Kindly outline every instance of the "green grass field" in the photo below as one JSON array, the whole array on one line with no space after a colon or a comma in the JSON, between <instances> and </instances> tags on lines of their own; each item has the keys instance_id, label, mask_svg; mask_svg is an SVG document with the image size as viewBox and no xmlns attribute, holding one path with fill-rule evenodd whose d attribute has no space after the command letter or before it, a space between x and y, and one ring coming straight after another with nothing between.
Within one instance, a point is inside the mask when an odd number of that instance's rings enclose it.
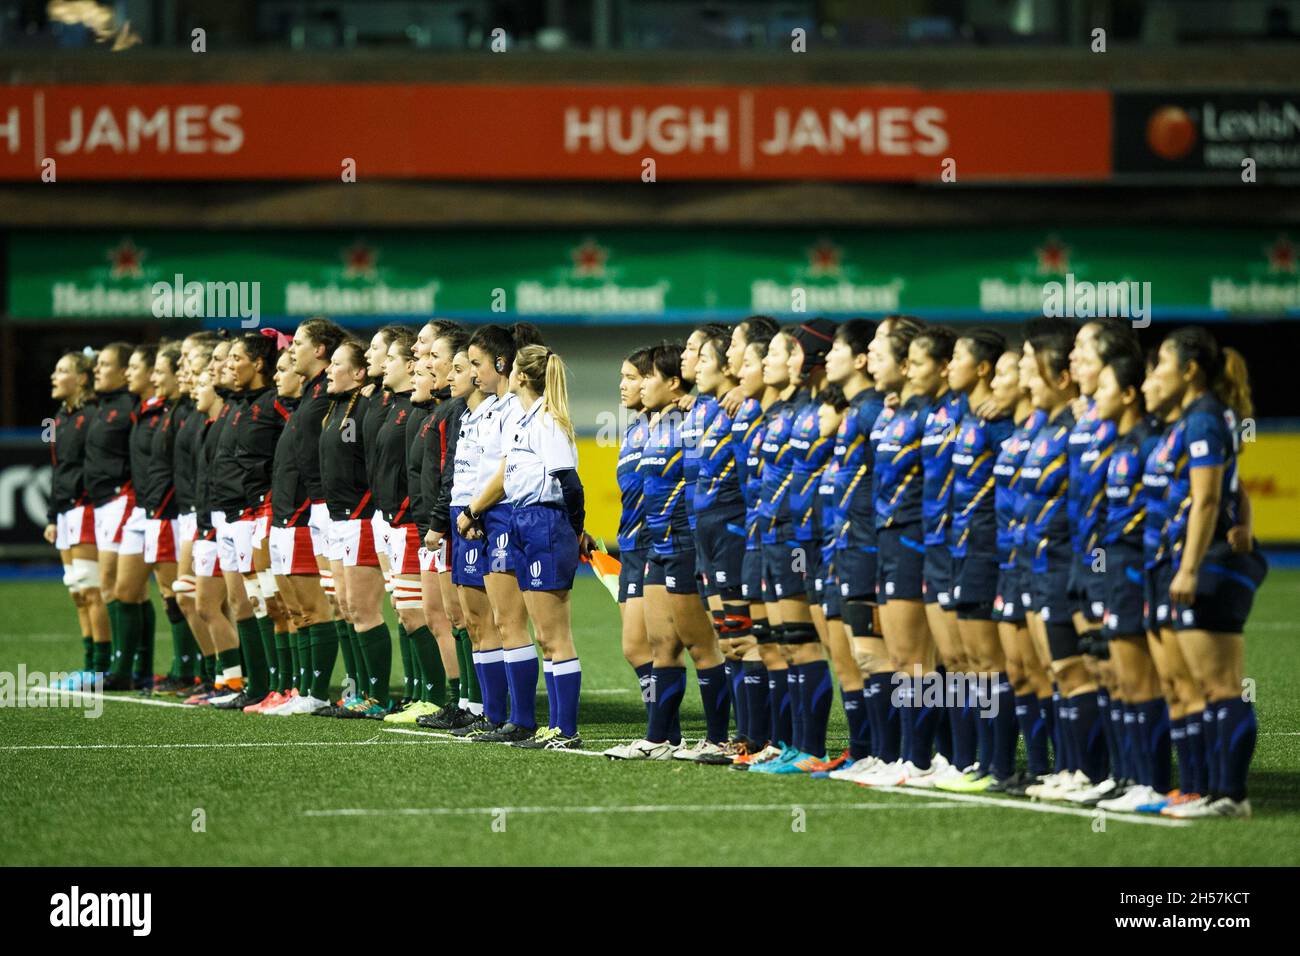
<instances>
[{"instance_id":1,"label":"green grass field","mask_svg":"<svg viewBox=\"0 0 1300 956\"><path fill-rule=\"evenodd\" d=\"M379 722L267 717L108 700L97 720L76 709L0 709L0 863L8 865L341 865L574 865L578 864L661 865L1275 865L1300 863L1300 647L1297 642L1300 572L1274 572L1261 593L1248 631L1248 674L1256 680L1261 731L1252 781L1253 821L1132 822L1112 813L1101 826L1089 811L1039 812L1027 802L871 791L850 784L792 776L751 775L679 762L623 764L585 755L465 743L421 732L392 733ZM575 629L584 669L582 732L591 751L641 734L644 709L619 651L617 609L592 577L582 577L575 595ZM72 607L59 583L0 583L0 671L74 669L80 659ZM696 737L704 725L693 690L682 715L687 736ZM837 703L831 725L832 746L843 743L846 728ZM158 670L166 669L171 642L160 629ZM194 832L200 809L205 831Z\"/></svg>"}]
</instances>

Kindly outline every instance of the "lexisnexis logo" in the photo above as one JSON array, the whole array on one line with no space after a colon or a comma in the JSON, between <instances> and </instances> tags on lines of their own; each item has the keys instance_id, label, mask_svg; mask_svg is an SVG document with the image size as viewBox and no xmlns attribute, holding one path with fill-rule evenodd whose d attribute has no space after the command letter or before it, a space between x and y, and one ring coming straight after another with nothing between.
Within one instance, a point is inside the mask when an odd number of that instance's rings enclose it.
<instances>
[{"instance_id":1,"label":"lexisnexis logo","mask_svg":"<svg viewBox=\"0 0 1300 956\"><path fill-rule=\"evenodd\" d=\"M1200 143L1204 165L1219 168L1238 165L1243 158L1252 158L1262 167L1300 168L1300 107L1290 99L1262 97L1251 106L1234 106L1206 98L1197 105L1162 104L1149 115L1145 131L1147 146L1155 156L1173 163L1188 158Z\"/></svg>"}]
</instances>

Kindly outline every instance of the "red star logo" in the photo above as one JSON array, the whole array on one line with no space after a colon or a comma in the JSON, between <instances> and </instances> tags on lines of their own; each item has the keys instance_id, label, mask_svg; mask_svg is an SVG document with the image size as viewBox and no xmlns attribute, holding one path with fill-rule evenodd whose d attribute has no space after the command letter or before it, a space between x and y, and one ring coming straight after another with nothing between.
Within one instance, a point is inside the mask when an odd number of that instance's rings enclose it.
<instances>
[{"instance_id":1,"label":"red star logo","mask_svg":"<svg viewBox=\"0 0 1300 956\"><path fill-rule=\"evenodd\" d=\"M840 249L827 239L821 239L812 247L807 250L808 260L808 273L813 276L831 276L840 274L842 253Z\"/></svg>"},{"instance_id":2,"label":"red star logo","mask_svg":"<svg viewBox=\"0 0 1300 956\"><path fill-rule=\"evenodd\" d=\"M379 254L362 242L358 241L342 253L345 278L364 278L373 279L376 275L376 262Z\"/></svg>"},{"instance_id":3,"label":"red star logo","mask_svg":"<svg viewBox=\"0 0 1300 956\"><path fill-rule=\"evenodd\" d=\"M1279 235L1276 241L1266 251L1268 259L1270 273L1282 273L1295 274L1297 270L1297 251L1294 245L1286 235Z\"/></svg>"},{"instance_id":4,"label":"red star logo","mask_svg":"<svg viewBox=\"0 0 1300 956\"><path fill-rule=\"evenodd\" d=\"M108 251L107 258L112 264L111 277L115 279L120 278L138 278L142 276L142 262L146 255L145 251L138 249L129 238L124 238L117 247Z\"/></svg>"},{"instance_id":5,"label":"red star logo","mask_svg":"<svg viewBox=\"0 0 1300 956\"><path fill-rule=\"evenodd\" d=\"M1070 247L1066 246L1055 236L1049 236L1046 242L1036 249L1038 274L1065 274L1069 268Z\"/></svg>"},{"instance_id":6,"label":"red star logo","mask_svg":"<svg viewBox=\"0 0 1300 956\"><path fill-rule=\"evenodd\" d=\"M573 263L573 274L575 278L593 277L598 278L605 276L605 264L608 257L608 252L592 239L586 239L583 243L570 251L570 256Z\"/></svg>"}]
</instances>

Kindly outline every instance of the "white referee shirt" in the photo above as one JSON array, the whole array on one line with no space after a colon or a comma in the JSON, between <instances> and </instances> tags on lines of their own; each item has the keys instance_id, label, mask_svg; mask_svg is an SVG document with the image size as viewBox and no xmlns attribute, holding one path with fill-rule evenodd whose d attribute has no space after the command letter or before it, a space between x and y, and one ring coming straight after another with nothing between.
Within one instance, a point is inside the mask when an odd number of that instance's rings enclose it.
<instances>
[{"instance_id":1,"label":"white referee shirt","mask_svg":"<svg viewBox=\"0 0 1300 956\"><path fill-rule=\"evenodd\" d=\"M505 495L507 501L515 508L536 504L550 504L563 505L563 493L554 472L577 468L577 454L575 445L548 412L543 411L544 400L539 397L530 409L522 413L515 421L506 450Z\"/></svg>"},{"instance_id":2,"label":"white referee shirt","mask_svg":"<svg viewBox=\"0 0 1300 956\"><path fill-rule=\"evenodd\" d=\"M480 451L477 467L475 494L480 493L498 470L513 428L522 411L517 396L511 392L501 397L489 397L479 408L485 410L477 429L477 441Z\"/></svg>"},{"instance_id":3,"label":"white referee shirt","mask_svg":"<svg viewBox=\"0 0 1300 956\"><path fill-rule=\"evenodd\" d=\"M453 479L450 502L450 506L465 507L472 502L477 493L478 462L481 456L481 449L478 442L478 435L483 416L491 403L496 401L495 396L488 396L474 410L467 409L460 421L453 465Z\"/></svg>"}]
</instances>

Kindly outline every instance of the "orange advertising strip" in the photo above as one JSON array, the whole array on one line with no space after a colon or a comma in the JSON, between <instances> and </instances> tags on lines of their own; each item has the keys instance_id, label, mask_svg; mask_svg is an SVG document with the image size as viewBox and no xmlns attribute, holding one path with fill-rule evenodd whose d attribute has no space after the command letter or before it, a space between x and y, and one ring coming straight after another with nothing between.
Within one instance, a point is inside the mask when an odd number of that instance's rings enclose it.
<instances>
[{"instance_id":1,"label":"orange advertising strip","mask_svg":"<svg viewBox=\"0 0 1300 956\"><path fill-rule=\"evenodd\" d=\"M53 161L58 180L171 180L340 179L351 159L358 178L478 180L639 180L652 159L656 180L737 180L938 181L947 167L959 182L1101 180L1111 176L1111 95L1102 91L925 90L912 87L443 85L352 84L348 85L163 85L11 86L0 89L0 179L38 181Z\"/></svg>"}]
</instances>

